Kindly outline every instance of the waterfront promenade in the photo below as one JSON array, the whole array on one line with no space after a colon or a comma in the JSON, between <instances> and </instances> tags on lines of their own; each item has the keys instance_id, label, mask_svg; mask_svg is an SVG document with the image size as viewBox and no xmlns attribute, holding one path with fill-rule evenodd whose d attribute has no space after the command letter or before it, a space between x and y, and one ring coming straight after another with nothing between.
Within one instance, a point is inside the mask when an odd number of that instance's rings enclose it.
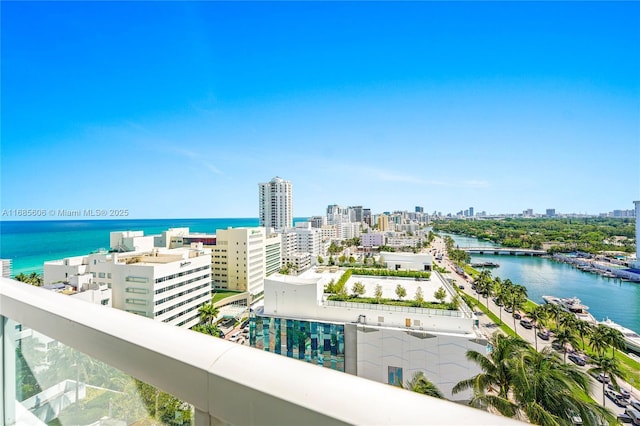
<instances>
[{"instance_id":1,"label":"waterfront promenade","mask_svg":"<svg viewBox=\"0 0 640 426\"><path fill-rule=\"evenodd\" d=\"M471 289L472 278L464 278L455 272L455 266L452 261L448 258L444 242L441 238L436 237L431 246L444 255L441 261L435 261L438 266L443 267L448 271L444 276L453 280L453 285L464 287L463 292L467 295L475 299L478 297L477 293ZM484 335L488 337L498 330L499 326L489 317L479 311L477 312L479 329ZM535 347L536 337L535 333L536 331L535 327L531 329L525 329L517 320L515 326L515 330L520 337ZM603 400L602 389L602 384L594 379L591 379L591 395L598 404ZM501 308L494 303L491 298L486 299L480 296L480 302L484 305L488 304L487 309L497 317L500 318L500 314ZM618 379L618 385L631 391L632 398L640 401L640 391L621 379ZM616 415L624 412L624 408L615 405L609 398L605 398L605 407ZM502 322L512 329L514 329L513 318L510 314L502 310ZM549 340L545 341L539 338L537 340L537 348L540 352L544 348L551 345L553 337ZM588 365L581 368L585 371L592 366Z\"/></svg>"}]
</instances>

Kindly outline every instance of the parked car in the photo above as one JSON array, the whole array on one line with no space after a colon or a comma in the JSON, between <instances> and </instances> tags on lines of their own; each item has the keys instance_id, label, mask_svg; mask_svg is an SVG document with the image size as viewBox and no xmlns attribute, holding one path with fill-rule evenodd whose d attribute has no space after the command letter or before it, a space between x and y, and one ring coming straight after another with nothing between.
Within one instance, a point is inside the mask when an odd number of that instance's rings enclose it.
<instances>
[{"instance_id":1,"label":"parked car","mask_svg":"<svg viewBox=\"0 0 640 426\"><path fill-rule=\"evenodd\" d=\"M629 391L627 389L621 388L618 390L617 391L626 399L630 399L631 395ZM606 386L611 390L616 390L614 384L612 383L610 383Z\"/></svg>"},{"instance_id":2,"label":"parked car","mask_svg":"<svg viewBox=\"0 0 640 426\"><path fill-rule=\"evenodd\" d=\"M541 338L543 340L549 340L550 336L550 334L548 330L540 330L537 332L537 336Z\"/></svg>"},{"instance_id":3,"label":"parked car","mask_svg":"<svg viewBox=\"0 0 640 426\"><path fill-rule=\"evenodd\" d=\"M553 349L561 351L563 350L563 347L561 343L555 340L554 340L551 345Z\"/></svg>"},{"instance_id":4,"label":"parked car","mask_svg":"<svg viewBox=\"0 0 640 426\"><path fill-rule=\"evenodd\" d=\"M617 405L622 407L626 407L628 403L627 402L619 393L613 390L609 389L608 388L605 392L606 396L613 402Z\"/></svg>"},{"instance_id":5,"label":"parked car","mask_svg":"<svg viewBox=\"0 0 640 426\"><path fill-rule=\"evenodd\" d=\"M505 312L512 313L513 311L514 310L510 307L506 307L504 308Z\"/></svg>"},{"instance_id":6,"label":"parked car","mask_svg":"<svg viewBox=\"0 0 640 426\"><path fill-rule=\"evenodd\" d=\"M515 312L514 314L513 312L513 317L517 320L523 319L522 318L522 317L520 313L519 312Z\"/></svg>"},{"instance_id":7,"label":"parked car","mask_svg":"<svg viewBox=\"0 0 640 426\"><path fill-rule=\"evenodd\" d=\"M629 403L631 407L637 411L640 411L640 401L634 400L636 399L631 399Z\"/></svg>"},{"instance_id":8,"label":"parked car","mask_svg":"<svg viewBox=\"0 0 640 426\"><path fill-rule=\"evenodd\" d=\"M459 289L464 290L465 289L464 285L459 285L459 287L458 285Z\"/></svg>"},{"instance_id":9,"label":"parked car","mask_svg":"<svg viewBox=\"0 0 640 426\"><path fill-rule=\"evenodd\" d=\"M567 416L569 419L572 425L577 426L582 426L583 424L582 420L578 413L577 413L573 411L568 411Z\"/></svg>"},{"instance_id":10,"label":"parked car","mask_svg":"<svg viewBox=\"0 0 640 426\"><path fill-rule=\"evenodd\" d=\"M610 382L610 379L607 374L601 373L595 377L599 382L608 383Z\"/></svg>"},{"instance_id":11,"label":"parked car","mask_svg":"<svg viewBox=\"0 0 640 426\"><path fill-rule=\"evenodd\" d=\"M581 366L585 366L587 364L586 363L583 358L574 353L568 355L568 358L577 365Z\"/></svg>"},{"instance_id":12,"label":"parked car","mask_svg":"<svg viewBox=\"0 0 640 426\"><path fill-rule=\"evenodd\" d=\"M628 406L625 410L625 414L627 414L631 419L633 424L636 425L640 425L640 411L639 411L631 406Z\"/></svg>"},{"instance_id":13,"label":"parked car","mask_svg":"<svg viewBox=\"0 0 640 426\"><path fill-rule=\"evenodd\" d=\"M521 319L520 322L521 326L527 329L532 329L533 327L533 325L529 320L525 319Z\"/></svg>"},{"instance_id":14,"label":"parked car","mask_svg":"<svg viewBox=\"0 0 640 426\"><path fill-rule=\"evenodd\" d=\"M617 415L617 418L620 422L625 423L632 423L633 420L632 419L629 415L625 413L622 413Z\"/></svg>"}]
</instances>

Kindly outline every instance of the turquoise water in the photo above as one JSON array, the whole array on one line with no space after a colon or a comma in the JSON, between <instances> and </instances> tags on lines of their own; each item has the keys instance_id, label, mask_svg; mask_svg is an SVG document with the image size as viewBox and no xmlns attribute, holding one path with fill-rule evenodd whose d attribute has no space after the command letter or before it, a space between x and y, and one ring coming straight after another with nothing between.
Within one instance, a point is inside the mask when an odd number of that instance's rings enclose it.
<instances>
[{"instance_id":1,"label":"turquoise water","mask_svg":"<svg viewBox=\"0 0 640 426\"><path fill-rule=\"evenodd\" d=\"M529 298L537 303L544 303L542 295L552 295L560 297L578 297L585 305L589 306L589 311L596 319L600 321L608 317L617 323L636 331L640 331L640 283L624 282L618 279L606 278L599 275L581 271L569 265L546 258L526 256L492 255L471 255L472 262L489 261L497 263L501 266L491 270L493 276L498 276L502 279L508 278L515 283L521 284L527 287ZM495 246L495 244L473 238L451 235L459 247Z\"/></svg>"},{"instance_id":2,"label":"turquoise water","mask_svg":"<svg viewBox=\"0 0 640 426\"><path fill-rule=\"evenodd\" d=\"M109 235L110 231L141 230L147 235L159 234L171 227L189 227L191 232L208 233L215 233L217 229L225 229L229 227L241 227L258 226L258 218L225 218L221 219L159 219L137 220L74 220L52 221L0 221L0 259L12 259L13 274L35 272L42 272L44 262L71 256L83 255L102 248L109 249Z\"/></svg>"}]
</instances>

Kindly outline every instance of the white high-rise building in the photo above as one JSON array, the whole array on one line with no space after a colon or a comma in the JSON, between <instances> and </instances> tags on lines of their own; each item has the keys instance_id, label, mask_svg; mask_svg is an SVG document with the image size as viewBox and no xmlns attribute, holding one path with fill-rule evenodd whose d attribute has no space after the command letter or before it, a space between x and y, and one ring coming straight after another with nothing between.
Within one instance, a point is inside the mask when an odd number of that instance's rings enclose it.
<instances>
[{"instance_id":1,"label":"white high-rise building","mask_svg":"<svg viewBox=\"0 0 640 426\"><path fill-rule=\"evenodd\" d=\"M293 226L292 199L292 185L290 181L286 181L279 177L275 177L269 183L259 183L259 225L268 228L272 227L277 231Z\"/></svg>"}]
</instances>

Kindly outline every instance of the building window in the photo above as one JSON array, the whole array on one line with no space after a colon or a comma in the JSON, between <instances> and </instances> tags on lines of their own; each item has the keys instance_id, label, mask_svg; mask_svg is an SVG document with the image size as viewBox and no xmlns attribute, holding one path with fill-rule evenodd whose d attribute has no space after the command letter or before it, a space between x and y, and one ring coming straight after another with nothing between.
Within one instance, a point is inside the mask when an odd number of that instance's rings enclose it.
<instances>
[{"instance_id":1,"label":"building window","mask_svg":"<svg viewBox=\"0 0 640 426\"><path fill-rule=\"evenodd\" d=\"M148 289L131 287L128 287L124 290L128 293L143 294L148 294L149 290Z\"/></svg>"},{"instance_id":2,"label":"building window","mask_svg":"<svg viewBox=\"0 0 640 426\"><path fill-rule=\"evenodd\" d=\"M150 280L146 277L142 277L128 276L125 279L125 281L129 282L146 283Z\"/></svg>"},{"instance_id":3,"label":"building window","mask_svg":"<svg viewBox=\"0 0 640 426\"><path fill-rule=\"evenodd\" d=\"M402 367L398 367L388 366L388 384L395 385L401 385L404 383L403 380L403 371Z\"/></svg>"},{"instance_id":4,"label":"building window","mask_svg":"<svg viewBox=\"0 0 640 426\"><path fill-rule=\"evenodd\" d=\"M99 274L98 272L98 277L101 278L105 278L105 274L106 275L104 272L100 272Z\"/></svg>"}]
</instances>

